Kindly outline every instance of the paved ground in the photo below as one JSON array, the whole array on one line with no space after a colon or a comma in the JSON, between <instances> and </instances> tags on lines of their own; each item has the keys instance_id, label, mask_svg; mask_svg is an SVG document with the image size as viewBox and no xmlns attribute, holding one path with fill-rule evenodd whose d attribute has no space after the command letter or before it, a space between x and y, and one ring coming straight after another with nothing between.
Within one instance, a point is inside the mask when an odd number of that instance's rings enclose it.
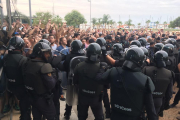
<instances>
[{"instance_id":1,"label":"paved ground","mask_svg":"<svg viewBox=\"0 0 180 120\"><path fill-rule=\"evenodd\" d=\"M164 112L164 117L162 118L161 116L160 120L177 120L176 117L179 116L180 116L180 114L178 114L178 111L180 111L180 104L179 104L174 108L170 109ZM65 102L60 101L60 120L65 120L63 117L65 109ZM70 120L78 120L77 115L77 108L78 107L74 106L73 107L71 118ZM13 109L12 120L18 120L19 116L19 112L18 112L14 110ZM94 117L91 110L89 109L88 119L86 120L94 120ZM8 114L8 115L1 119L0 120L10 120L10 114ZM178 89L175 87L174 88L174 92L175 90L177 94ZM171 102L172 104L175 95L174 94L172 100L171 98ZM110 119L105 119L108 120Z\"/></svg>"}]
</instances>

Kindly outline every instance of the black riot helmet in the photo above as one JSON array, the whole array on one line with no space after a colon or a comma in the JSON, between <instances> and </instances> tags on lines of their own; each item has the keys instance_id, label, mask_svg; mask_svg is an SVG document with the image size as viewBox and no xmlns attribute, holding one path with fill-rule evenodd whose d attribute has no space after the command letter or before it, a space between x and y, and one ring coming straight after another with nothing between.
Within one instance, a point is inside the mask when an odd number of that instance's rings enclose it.
<instances>
[{"instance_id":1,"label":"black riot helmet","mask_svg":"<svg viewBox=\"0 0 180 120\"><path fill-rule=\"evenodd\" d=\"M157 52L156 52L154 56L154 61L156 65L156 67L160 68L165 67L166 67L166 63L168 60L168 53L162 50L161 50Z\"/></svg>"},{"instance_id":2,"label":"black riot helmet","mask_svg":"<svg viewBox=\"0 0 180 120\"><path fill-rule=\"evenodd\" d=\"M81 41L79 40L74 40L71 44L71 53L76 53L83 54L84 52L82 47L83 45Z\"/></svg>"},{"instance_id":3,"label":"black riot helmet","mask_svg":"<svg viewBox=\"0 0 180 120\"><path fill-rule=\"evenodd\" d=\"M23 48L25 44L23 39L19 37L12 37L9 42L8 50L22 50L22 48Z\"/></svg>"},{"instance_id":4,"label":"black riot helmet","mask_svg":"<svg viewBox=\"0 0 180 120\"><path fill-rule=\"evenodd\" d=\"M87 49L87 53L86 56L87 56L89 61L95 62L99 61L99 60L101 53L101 48L99 44L95 43L91 43L88 47Z\"/></svg>"},{"instance_id":5,"label":"black riot helmet","mask_svg":"<svg viewBox=\"0 0 180 120\"><path fill-rule=\"evenodd\" d=\"M145 47L147 43L146 39L145 38L141 38L138 40L141 44L141 46Z\"/></svg>"},{"instance_id":6,"label":"black riot helmet","mask_svg":"<svg viewBox=\"0 0 180 120\"><path fill-rule=\"evenodd\" d=\"M133 70L140 69L141 69L142 65L143 65L145 60L145 56L143 50L141 48L137 48L136 47L128 49L125 55L125 61L123 65L123 67L125 67Z\"/></svg>"},{"instance_id":7,"label":"black riot helmet","mask_svg":"<svg viewBox=\"0 0 180 120\"><path fill-rule=\"evenodd\" d=\"M161 49L167 52L168 54L168 56L173 56L174 46L171 44L165 44L167 45L163 45L165 46Z\"/></svg>"},{"instance_id":8,"label":"black riot helmet","mask_svg":"<svg viewBox=\"0 0 180 120\"><path fill-rule=\"evenodd\" d=\"M51 48L51 43L47 40L45 39L43 39L38 42L41 42L48 44Z\"/></svg>"},{"instance_id":9,"label":"black riot helmet","mask_svg":"<svg viewBox=\"0 0 180 120\"><path fill-rule=\"evenodd\" d=\"M98 38L96 41L97 44L99 44L102 50L106 50L106 40L103 38Z\"/></svg>"},{"instance_id":10,"label":"black riot helmet","mask_svg":"<svg viewBox=\"0 0 180 120\"><path fill-rule=\"evenodd\" d=\"M45 52L49 52L50 55L52 55L51 51L51 47L47 44L42 42L39 42L34 46L33 51L31 55L32 58L38 57L42 58L45 62L48 62L48 59L45 58L44 53Z\"/></svg>"},{"instance_id":11,"label":"black riot helmet","mask_svg":"<svg viewBox=\"0 0 180 120\"><path fill-rule=\"evenodd\" d=\"M129 48L138 47L137 45L132 45L130 46L129 47Z\"/></svg>"},{"instance_id":12,"label":"black riot helmet","mask_svg":"<svg viewBox=\"0 0 180 120\"><path fill-rule=\"evenodd\" d=\"M134 41L131 41L130 45L138 45L136 46L141 47L141 43L137 40L132 40Z\"/></svg>"},{"instance_id":13,"label":"black riot helmet","mask_svg":"<svg viewBox=\"0 0 180 120\"><path fill-rule=\"evenodd\" d=\"M147 49L143 47L140 47L143 51L146 56L146 58L149 54Z\"/></svg>"},{"instance_id":14,"label":"black riot helmet","mask_svg":"<svg viewBox=\"0 0 180 120\"><path fill-rule=\"evenodd\" d=\"M162 49L164 45L165 44L160 43L156 43L154 47L154 53L156 53L158 51L162 50Z\"/></svg>"},{"instance_id":15,"label":"black riot helmet","mask_svg":"<svg viewBox=\"0 0 180 120\"><path fill-rule=\"evenodd\" d=\"M170 38L166 40L165 43L168 44L172 44L175 48L176 46L176 40L174 38Z\"/></svg>"},{"instance_id":16,"label":"black riot helmet","mask_svg":"<svg viewBox=\"0 0 180 120\"><path fill-rule=\"evenodd\" d=\"M123 51L123 48L121 44L119 43L117 43L113 45L112 50L114 55L122 55Z\"/></svg>"}]
</instances>

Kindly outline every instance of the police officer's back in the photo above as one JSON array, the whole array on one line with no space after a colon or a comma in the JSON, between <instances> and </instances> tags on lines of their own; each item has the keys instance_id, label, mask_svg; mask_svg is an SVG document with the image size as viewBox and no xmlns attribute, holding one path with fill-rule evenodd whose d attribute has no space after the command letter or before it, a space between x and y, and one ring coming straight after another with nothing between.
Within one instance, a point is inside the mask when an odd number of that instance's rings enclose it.
<instances>
[{"instance_id":1,"label":"police officer's back","mask_svg":"<svg viewBox=\"0 0 180 120\"><path fill-rule=\"evenodd\" d=\"M53 70L51 65L48 63L48 59L49 59L52 53L51 54L51 49L49 45L45 43L39 42L34 46L32 55L31 55L33 59L28 60L26 64L25 62L24 69L24 75L25 81L24 79L25 86L31 98L32 109L33 119L36 120L40 120L43 114L48 120L55 120L56 114L55 106L53 100L53 95L51 90L53 89L57 82L52 75Z\"/></svg>"},{"instance_id":2,"label":"police officer's back","mask_svg":"<svg viewBox=\"0 0 180 120\"><path fill-rule=\"evenodd\" d=\"M126 120L139 120L139 118L142 112L144 104L146 107L147 114L149 120L157 120L157 115L156 115L153 103L152 93L155 89L151 79L142 73L141 72L141 67L143 63L145 58L144 53L140 48L130 48L126 53L125 57L125 61L122 68L114 68L107 70L103 75L101 71L96 78L99 83L111 83L111 105L112 109L111 120L121 120L119 119ZM103 71L103 69L100 70Z\"/></svg>"},{"instance_id":3,"label":"police officer's back","mask_svg":"<svg viewBox=\"0 0 180 120\"><path fill-rule=\"evenodd\" d=\"M169 106L169 102L171 98L172 94L172 90L174 75L175 74L164 67L166 67L166 63L168 60L168 54L164 51L159 51L155 53L154 58L155 66L150 66L146 67L143 69L143 73L150 77L152 80L155 86L155 91L153 93L154 104L156 109L156 113L158 114L163 103L162 104L162 100L165 95L165 105L163 106Z\"/></svg>"},{"instance_id":4,"label":"police officer's back","mask_svg":"<svg viewBox=\"0 0 180 120\"><path fill-rule=\"evenodd\" d=\"M100 64L99 59L101 52L101 48L97 43L93 43L89 45L87 49L87 55L88 59L84 62L80 63L76 67L74 71L74 79L73 77L74 83L77 83L79 87L79 99L78 114L79 120L86 120L87 118L88 110L89 106L90 106L92 110L95 117L95 120L104 120L102 108L102 94L103 86L98 84L95 80L95 77L100 68Z\"/></svg>"},{"instance_id":5,"label":"police officer's back","mask_svg":"<svg viewBox=\"0 0 180 120\"><path fill-rule=\"evenodd\" d=\"M22 65L26 62L27 58L22 55L23 48L25 44L23 39L19 37L14 37L10 39L9 44L8 50L8 54L4 56L3 63L4 68L7 79L7 83L8 83L7 87L8 91L9 91L15 95L18 98L20 107L21 115L20 119L23 120L29 120L30 118L30 111L28 114L28 107L30 107L30 104L28 103L28 99L27 95L23 82Z\"/></svg>"},{"instance_id":6,"label":"police officer's back","mask_svg":"<svg viewBox=\"0 0 180 120\"><path fill-rule=\"evenodd\" d=\"M174 46L171 44L167 44L163 46L162 50L166 51L168 54L168 61L166 63L166 67L169 71L170 70L174 72L177 66L176 65L176 59L174 55Z\"/></svg>"},{"instance_id":7,"label":"police officer's back","mask_svg":"<svg viewBox=\"0 0 180 120\"><path fill-rule=\"evenodd\" d=\"M69 54L65 56L65 60L63 64L64 72L65 70L67 74L67 78L70 70L70 63L71 59L77 56L85 56L85 53L82 47L83 47L83 45L81 41L79 40L74 40L71 44L71 49L70 54ZM64 114L65 118L65 119L69 119L71 114L72 106L70 106L67 104L66 103L66 107L65 111L66 110Z\"/></svg>"}]
</instances>

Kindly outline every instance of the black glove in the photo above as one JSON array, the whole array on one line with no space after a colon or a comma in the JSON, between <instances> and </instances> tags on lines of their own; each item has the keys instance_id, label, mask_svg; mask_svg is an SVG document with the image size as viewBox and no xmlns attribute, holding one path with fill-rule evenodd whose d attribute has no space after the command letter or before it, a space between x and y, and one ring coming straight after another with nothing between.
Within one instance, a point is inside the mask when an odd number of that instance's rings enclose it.
<instances>
[{"instance_id":1,"label":"black glove","mask_svg":"<svg viewBox=\"0 0 180 120\"><path fill-rule=\"evenodd\" d=\"M102 54L103 56L107 56L107 51L106 50L102 50Z\"/></svg>"},{"instance_id":2,"label":"black glove","mask_svg":"<svg viewBox=\"0 0 180 120\"><path fill-rule=\"evenodd\" d=\"M100 65L100 71L101 73L105 72L108 68L108 67L107 63L103 62L101 62Z\"/></svg>"}]
</instances>

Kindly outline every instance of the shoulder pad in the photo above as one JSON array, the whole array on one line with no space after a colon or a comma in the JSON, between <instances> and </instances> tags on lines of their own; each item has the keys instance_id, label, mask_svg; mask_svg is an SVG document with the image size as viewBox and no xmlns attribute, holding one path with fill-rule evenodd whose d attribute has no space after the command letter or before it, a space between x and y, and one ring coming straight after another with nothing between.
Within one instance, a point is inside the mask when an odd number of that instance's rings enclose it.
<instances>
[{"instance_id":1,"label":"shoulder pad","mask_svg":"<svg viewBox=\"0 0 180 120\"><path fill-rule=\"evenodd\" d=\"M151 92L152 93L155 89L154 83L152 81L150 77L147 77L147 88L148 92Z\"/></svg>"},{"instance_id":2,"label":"shoulder pad","mask_svg":"<svg viewBox=\"0 0 180 120\"><path fill-rule=\"evenodd\" d=\"M41 68L41 73L44 74L53 72L52 66L48 63L45 63Z\"/></svg>"}]
</instances>

